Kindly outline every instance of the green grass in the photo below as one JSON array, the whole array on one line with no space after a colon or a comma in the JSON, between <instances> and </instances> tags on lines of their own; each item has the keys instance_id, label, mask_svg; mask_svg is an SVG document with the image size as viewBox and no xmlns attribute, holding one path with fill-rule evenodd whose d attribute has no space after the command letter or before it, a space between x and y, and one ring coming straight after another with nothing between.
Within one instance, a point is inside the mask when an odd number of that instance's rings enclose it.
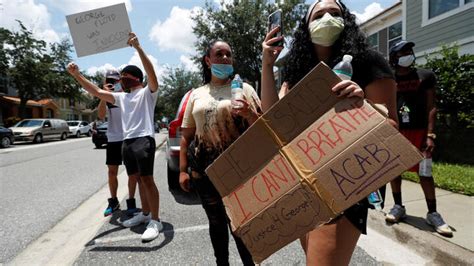
<instances>
[{"instance_id":1,"label":"green grass","mask_svg":"<svg viewBox=\"0 0 474 266\"><path fill-rule=\"evenodd\" d=\"M445 163L441 163L433 162L433 174L436 187L440 188L454 192L472 196L474 195L474 166L453 164ZM418 175L414 173L409 172L405 172L402 176L403 179L414 181L419 183Z\"/></svg>"}]
</instances>

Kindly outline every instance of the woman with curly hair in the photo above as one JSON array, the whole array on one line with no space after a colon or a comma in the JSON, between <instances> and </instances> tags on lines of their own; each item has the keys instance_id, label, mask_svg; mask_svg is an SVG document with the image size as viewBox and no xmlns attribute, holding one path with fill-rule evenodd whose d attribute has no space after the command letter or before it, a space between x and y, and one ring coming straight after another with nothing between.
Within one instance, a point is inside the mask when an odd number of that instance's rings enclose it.
<instances>
[{"instance_id":1,"label":"woman with curly hair","mask_svg":"<svg viewBox=\"0 0 474 266\"><path fill-rule=\"evenodd\" d=\"M331 90L340 97L365 97L375 103L383 104L387 107L391 123L397 127L396 102L396 84L391 70L385 59L379 54L368 49L365 37L356 24L355 17L340 0L319 0L312 4L295 32L283 74L283 82L279 95L276 91L273 70L274 62L284 47L276 47L271 45L279 41L284 37L273 37L280 29L276 28L268 33L262 45L263 50L262 67L262 93L261 98L263 111L267 111L270 107L282 97L318 63L323 62L332 68L347 54L352 56L353 75L351 80L344 80L335 85ZM308 233L301 241L306 254L307 265L348 265L359 237L361 233L366 233L366 225L368 210L368 203L365 198L348 209L341 215L330 222Z\"/></svg>"}]
</instances>

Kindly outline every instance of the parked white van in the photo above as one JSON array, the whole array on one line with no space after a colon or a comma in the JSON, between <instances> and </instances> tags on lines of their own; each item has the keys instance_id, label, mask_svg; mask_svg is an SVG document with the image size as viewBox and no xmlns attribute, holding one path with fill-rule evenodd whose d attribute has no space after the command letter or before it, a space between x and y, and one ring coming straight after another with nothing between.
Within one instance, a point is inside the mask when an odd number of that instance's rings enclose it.
<instances>
[{"instance_id":1,"label":"parked white van","mask_svg":"<svg viewBox=\"0 0 474 266\"><path fill-rule=\"evenodd\" d=\"M64 140L68 137L69 128L65 120L59 119L25 119L10 128L13 132L16 141L31 141L34 143L40 143L47 139L57 139Z\"/></svg>"}]
</instances>

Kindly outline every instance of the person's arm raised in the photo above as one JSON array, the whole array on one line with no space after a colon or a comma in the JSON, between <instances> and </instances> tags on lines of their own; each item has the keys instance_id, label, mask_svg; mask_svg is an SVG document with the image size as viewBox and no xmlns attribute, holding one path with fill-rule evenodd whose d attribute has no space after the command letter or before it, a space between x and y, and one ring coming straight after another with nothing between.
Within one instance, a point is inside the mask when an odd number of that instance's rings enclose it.
<instances>
[{"instance_id":1,"label":"person's arm raised","mask_svg":"<svg viewBox=\"0 0 474 266\"><path fill-rule=\"evenodd\" d=\"M141 46L135 33L131 32L129 36L128 44L136 49L138 53L146 73L148 80L147 79L148 84L148 88L153 92L156 92L158 89L158 82L157 77L152 64L148 57Z\"/></svg>"},{"instance_id":2,"label":"person's arm raised","mask_svg":"<svg viewBox=\"0 0 474 266\"><path fill-rule=\"evenodd\" d=\"M67 70L86 91L92 95L99 98L100 99L113 104L115 103L115 99L112 94L113 93L103 90L102 90L96 85L87 79L80 73L79 68L75 63L69 63L67 67Z\"/></svg>"},{"instance_id":3,"label":"person's arm raised","mask_svg":"<svg viewBox=\"0 0 474 266\"><path fill-rule=\"evenodd\" d=\"M277 27L268 32L264 41L262 44L263 54L262 59L261 92L261 97L262 109L264 113L275 103L279 100L278 95L275 89L275 83L273 71L273 67L275 62L283 48L284 47L270 45L283 39L283 36L277 37L271 37L281 29Z\"/></svg>"}]
</instances>

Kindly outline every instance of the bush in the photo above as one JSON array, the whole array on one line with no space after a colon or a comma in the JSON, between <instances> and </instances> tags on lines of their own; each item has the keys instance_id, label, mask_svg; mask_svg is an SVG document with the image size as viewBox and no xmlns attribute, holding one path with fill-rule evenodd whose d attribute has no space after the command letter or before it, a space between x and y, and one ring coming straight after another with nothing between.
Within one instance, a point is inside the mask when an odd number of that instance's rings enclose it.
<instances>
[{"instance_id":1,"label":"bush","mask_svg":"<svg viewBox=\"0 0 474 266\"><path fill-rule=\"evenodd\" d=\"M448 46L444 44L441 49L437 54L426 55L427 63L420 67L432 70L435 74L437 78L437 82L436 93L437 99L436 103L438 111L437 116L437 122L435 130L438 136L436 143L436 148L433 156L436 161L452 163L474 165L474 153L472 153L474 146L472 139L474 132L474 55L470 54L459 56L457 45Z\"/></svg>"},{"instance_id":2,"label":"bush","mask_svg":"<svg viewBox=\"0 0 474 266\"><path fill-rule=\"evenodd\" d=\"M437 88L436 92L437 96L438 120L438 125L452 129L463 128L474 128L474 55L470 54L459 56L458 51L458 45L449 46L443 45L440 52L432 55L426 55L427 62L422 68L430 69L436 74L437 80Z\"/></svg>"}]
</instances>

